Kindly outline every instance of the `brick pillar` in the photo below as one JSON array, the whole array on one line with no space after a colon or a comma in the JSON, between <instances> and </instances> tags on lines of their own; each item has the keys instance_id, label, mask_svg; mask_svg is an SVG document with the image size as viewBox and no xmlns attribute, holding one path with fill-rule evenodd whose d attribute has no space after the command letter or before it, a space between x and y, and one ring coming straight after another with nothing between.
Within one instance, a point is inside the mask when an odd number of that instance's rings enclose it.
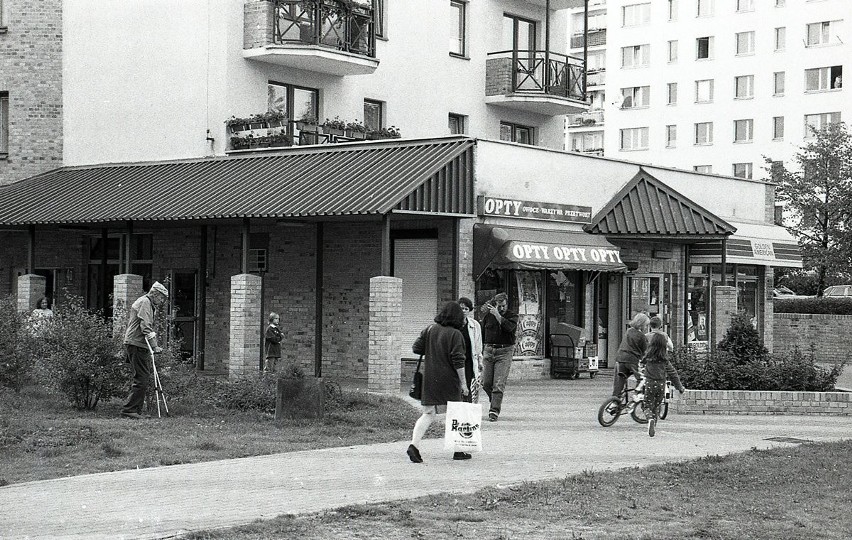
<instances>
[{"instance_id":1,"label":"brick pillar","mask_svg":"<svg viewBox=\"0 0 852 540\"><path fill-rule=\"evenodd\" d=\"M460 297L467 297L473 300L475 299L475 284L472 273L473 271L473 231L474 219L459 219L458 250L458 259L459 263L458 276L459 281L457 289Z\"/></svg>"},{"instance_id":2,"label":"brick pillar","mask_svg":"<svg viewBox=\"0 0 852 540\"><path fill-rule=\"evenodd\" d=\"M143 283L143 276L132 274L119 274L114 277L113 302L113 311L114 315L113 324L113 335L123 334L127 321L127 314L133 302L144 294Z\"/></svg>"},{"instance_id":3,"label":"brick pillar","mask_svg":"<svg viewBox=\"0 0 852 540\"><path fill-rule=\"evenodd\" d=\"M715 348L716 344L721 340L731 324L732 319L737 313L737 292L735 287L727 286L717 286L711 291L712 313L710 344L711 348Z\"/></svg>"},{"instance_id":4,"label":"brick pillar","mask_svg":"<svg viewBox=\"0 0 852 540\"><path fill-rule=\"evenodd\" d=\"M26 274L18 277L17 300L17 307L18 311L28 313L35 309L38 300L45 295L46 287L46 277L33 274Z\"/></svg>"},{"instance_id":5,"label":"brick pillar","mask_svg":"<svg viewBox=\"0 0 852 540\"><path fill-rule=\"evenodd\" d=\"M368 391L376 393L399 394L401 379L401 366L399 357L402 307L402 280L398 278L379 276L370 279L369 305L368 353Z\"/></svg>"},{"instance_id":6,"label":"brick pillar","mask_svg":"<svg viewBox=\"0 0 852 540\"><path fill-rule=\"evenodd\" d=\"M584 288L585 299L584 306L584 337L587 342L593 342L594 338L593 333L595 325L594 315L595 301L594 290L595 292L595 282L587 283Z\"/></svg>"},{"instance_id":7,"label":"brick pillar","mask_svg":"<svg viewBox=\"0 0 852 540\"><path fill-rule=\"evenodd\" d=\"M265 46L272 43L274 27L273 29L274 5L270 0L247 0L244 5L244 24L243 49L251 49Z\"/></svg>"},{"instance_id":8,"label":"brick pillar","mask_svg":"<svg viewBox=\"0 0 852 540\"><path fill-rule=\"evenodd\" d=\"M231 292L229 338L229 357L228 372L229 378L241 377L259 371L260 367L261 327L263 319L261 297L262 277L250 274L239 274L231 277Z\"/></svg>"},{"instance_id":9,"label":"brick pillar","mask_svg":"<svg viewBox=\"0 0 852 540\"><path fill-rule=\"evenodd\" d=\"M774 267L764 267L763 283L758 283L758 293L759 297L758 306L758 310L762 310L762 317L761 326L764 345L771 353L774 348L774 304L773 300L774 278Z\"/></svg>"}]
</instances>

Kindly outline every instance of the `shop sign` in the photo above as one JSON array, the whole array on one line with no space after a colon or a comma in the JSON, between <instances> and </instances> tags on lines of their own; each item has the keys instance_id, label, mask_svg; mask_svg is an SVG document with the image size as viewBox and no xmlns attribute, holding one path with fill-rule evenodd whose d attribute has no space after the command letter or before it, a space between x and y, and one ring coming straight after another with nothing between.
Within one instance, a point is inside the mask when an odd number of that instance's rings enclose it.
<instances>
[{"instance_id":1,"label":"shop sign","mask_svg":"<svg viewBox=\"0 0 852 540\"><path fill-rule=\"evenodd\" d=\"M518 242L512 241L511 246L511 253L514 259L520 261L556 261L623 264L618 249L613 249L589 247L573 247L564 245L542 244Z\"/></svg>"},{"instance_id":2,"label":"shop sign","mask_svg":"<svg viewBox=\"0 0 852 540\"><path fill-rule=\"evenodd\" d=\"M485 216L497 216L519 218L523 219L552 220L580 223L591 223L592 207L559 204L546 202L541 202L478 196L478 214Z\"/></svg>"},{"instance_id":3,"label":"shop sign","mask_svg":"<svg viewBox=\"0 0 852 540\"><path fill-rule=\"evenodd\" d=\"M760 258L775 259L775 254L773 245L771 241L761 240L751 240L752 249L753 253L756 258Z\"/></svg>"}]
</instances>

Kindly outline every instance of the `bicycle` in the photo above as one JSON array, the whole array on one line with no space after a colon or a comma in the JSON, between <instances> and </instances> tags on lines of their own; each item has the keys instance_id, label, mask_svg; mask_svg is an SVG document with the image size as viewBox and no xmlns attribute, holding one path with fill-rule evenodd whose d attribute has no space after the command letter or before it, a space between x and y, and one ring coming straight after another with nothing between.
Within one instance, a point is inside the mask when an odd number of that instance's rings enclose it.
<instances>
[{"instance_id":1,"label":"bicycle","mask_svg":"<svg viewBox=\"0 0 852 540\"><path fill-rule=\"evenodd\" d=\"M636 400L635 387L630 387L626 384L619 398L611 397L602 403L598 412L598 421L604 427L609 427L613 425L622 414L629 413L631 417L636 422L640 424L647 424L648 420L646 414L643 399ZM666 415L668 413L666 404ZM641 397L645 394L639 394Z\"/></svg>"}]
</instances>

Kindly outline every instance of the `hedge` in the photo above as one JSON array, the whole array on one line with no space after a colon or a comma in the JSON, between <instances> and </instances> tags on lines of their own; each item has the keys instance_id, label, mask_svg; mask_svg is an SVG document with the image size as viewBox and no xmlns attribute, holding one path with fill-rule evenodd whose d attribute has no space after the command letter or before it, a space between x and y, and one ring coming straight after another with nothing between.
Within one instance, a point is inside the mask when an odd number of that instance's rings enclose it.
<instances>
[{"instance_id":1,"label":"hedge","mask_svg":"<svg viewBox=\"0 0 852 540\"><path fill-rule=\"evenodd\" d=\"M852 298L837 298L816 297L812 298L798 298L788 299L776 298L774 301L774 309L775 313L827 314L842 315L852 315Z\"/></svg>"}]
</instances>

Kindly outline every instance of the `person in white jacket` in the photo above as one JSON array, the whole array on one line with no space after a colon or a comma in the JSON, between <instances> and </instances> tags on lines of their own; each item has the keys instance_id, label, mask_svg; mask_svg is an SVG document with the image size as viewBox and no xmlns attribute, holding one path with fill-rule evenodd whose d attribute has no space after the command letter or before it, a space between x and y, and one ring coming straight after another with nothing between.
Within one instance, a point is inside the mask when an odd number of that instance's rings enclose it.
<instances>
[{"instance_id":1,"label":"person in white jacket","mask_svg":"<svg viewBox=\"0 0 852 540\"><path fill-rule=\"evenodd\" d=\"M466 401L477 403L479 384L472 382L479 380L479 371L480 373L483 354L483 347L481 326L473 317L473 302L468 297L461 297L457 301L466 317L466 329L462 331L465 342L466 359L465 360L465 374L467 383L471 391L465 398Z\"/></svg>"}]
</instances>

